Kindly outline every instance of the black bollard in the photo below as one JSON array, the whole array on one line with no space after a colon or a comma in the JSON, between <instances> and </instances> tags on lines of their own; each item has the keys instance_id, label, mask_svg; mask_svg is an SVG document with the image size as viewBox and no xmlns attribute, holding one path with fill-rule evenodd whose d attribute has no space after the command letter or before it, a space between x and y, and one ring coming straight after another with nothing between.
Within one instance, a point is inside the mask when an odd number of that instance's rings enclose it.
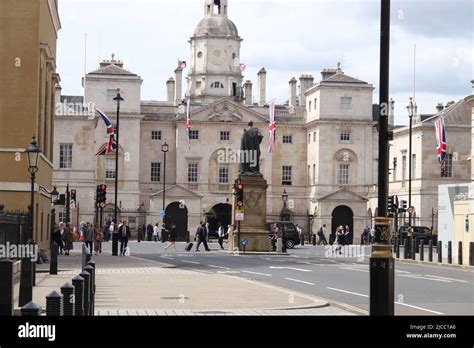
<instances>
[{"instance_id":1,"label":"black bollard","mask_svg":"<svg viewBox=\"0 0 474 348\"><path fill-rule=\"evenodd\" d=\"M407 259L408 257L408 239L405 239L404 242L404 254L403 252L404 259Z\"/></svg>"},{"instance_id":2,"label":"black bollard","mask_svg":"<svg viewBox=\"0 0 474 348\"><path fill-rule=\"evenodd\" d=\"M74 306L75 316L84 316L84 278L79 275L72 279L72 283L74 287Z\"/></svg>"},{"instance_id":3,"label":"black bollard","mask_svg":"<svg viewBox=\"0 0 474 348\"><path fill-rule=\"evenodd\" d=\"M14 307L13 303L14 299L14 293L13 270L13 262L8 259L0 259L0 312L0 316L12 316Z\"/></svg>"},{"instance_id":4,"label":"black bollard","mask_svg":"<svg viewBox=\"0 0 474 348\"><path fill-rule=\"evenodd\" d=\"M61 292L63 296L63 315L66 316L74 316L74 305L75 301L74 294L75 290L74 286L69 283L65 283L61 288Z\"/></svg>"},{"instance_id":5,"label":"black bollard","mask_svg":"<svg viewBox=\"0 0 474 348\"><path fill-rule=\"evenodd\" d=\"M32 261L32 286L36 286L36 261ZM33 241L29 240L31 241L29 242L31 246L33 251L36 255L31 255L33 256L33 259L36 256L35 260L37 260L40 258L36 249L37 243Z\"/></svg>"},{"instance_id":6,"label":"black bollard","mask_svg":"<svg viewBox=\"0 0 474 348\"><path fill-rule=\"evenodd\" d=\"M424 241L423 238L420 242L420 251L419 249L420 256L419 254L420 261L424 261Z\"/></svg>"},{"instance_id":7,"label":"black bollard","mask_svg":"<svg viewBox=\"0 0 474 348\"><path fill-rule=\"evenodd\" d=\"M396 237L393 241L395 243L391 244L393 245L393 253L394 253L396 254L398 242Z\"/></svg>"},{"instance_id":8,"label":"black bollard","mask_svg":"<svg viewBox=\"0 0 474 348\"><path fill-rule=\"evenodd\" d=\"M461 265L463 264L463 254L462 245L462 241L459 241L458 244L458 264Z\"/></svg>"},{"instance_id":9,"label":"black bollard","mask_svg":"<svg viewBox=\"0 0 474 348\"><path fill-rule=\"evenodd\" d=\"M448 243L448 264L452 264L452 243L450 240Z\"/></svg>"},{"instance_id":10,"label":"black bollard","mask_svg":"<svg viewBox=\"0 0 474 348\"><path fill-rule=\"evenodd\" d=\"M88 272L84 271L79 274L83 279L84 277L84 316L89 316L90 314L90 288L91 274Z\"/></svg>"},{"instance_id":11,"label":"black bollard","mask_svg":"<svg viewBox=\"0 0 474 348\"><path fill-rule=\"evenodd\" d=\"M20 278L19 301L19 307L22 307L32 301L33 283L33 274L32 276L33 268L33 263L31 259L27 257L21 258L21 273Z\"/></svg>"},{"instance_id":12,"label":"black bollard","mask_svg":"<svg viewBox=\"0 0 474 348\"><path fill-rule=\"evenodd\" d=\"M429 240L429 262L432 262L433 260L433 241L431 240Z\"/></svg>"},{"instance_id":13,"label":"black bollard","mask_svg":"<svg viewBox=\"0 0 474 348\"><path fill-rule=\"evenodd\" d=\"M91 276L90 279L90 315L93 316L94 314L95 291L95 268L89 263L93 262L92 259L84 269L84 271L89 272Z\"/></svg>"},{"instance_id":14,"label":"black bollard","mask_svg":"<svg viewBox=\"0 0 474 348\"><path fill-rule=\"evenodd\" d=\"M21 316L39 316L40 308L39 306L34 303L34 302L31 301L25 305L21 308Z\"/></svg>"},{"instance_id":15,"label":"black bollard","mask_svg":"<svg viewBox=\"0 0 474 348\"><path fill-rule=\"evenodd\" d=\"M411 248L411 252L412 250L411 254L412 260L416 260L416 250L417 252L416 247L417 243L416 239L412 239Z\"/></svg>"},{"instance_id":16,"label":"black bollard","mask_svg":"<svg viewBox=\"0 0 474 348\"><path fill-rule=\"evenodd\" d=\"M399 259L400 257L400 246L399 241L400 240L396 239L396 258Z\"/></svg>"},{"instance_id":17,"label":"black bollard","mask_svg":"<svg viewBox=\"0 0 474 348\"><path fill-rule=\"evenodd\" d=\"M438 263L442 263L442 241L438 241L437 246L437 251Z\"/></svg>"},{"instance_id":18,"label":"black bollard","mask_svg":"<svg viewBox=\"0 0 474 348\"><path fill-rule=\"evenodd\" d=\"M53 242L51 246L51 253L50 268L50 272L49 270L50 275L57 275L58 271L58 244L55 243L57 242Z\"/></svg>"},{"instance_id":19,"label":"black bollard","mask_svg":"<svg viewBox=\"0 0 474 348\"><path fill-rule=\"evenodd\" d=\"M470 242L469 247L469 264L470 266L474 266L474 242Z\"/></svg>"},{"instance_id":20,"label":"black bollard","mask_svg":"<svg viewBox=\"0 0 474 348\"><path fill-rule=\"evenodd\" d=\"M63 299L61 294L56 291L53 291L46 296L46 316L62 316L63 314Z\"/></svg>"}]
</instances>

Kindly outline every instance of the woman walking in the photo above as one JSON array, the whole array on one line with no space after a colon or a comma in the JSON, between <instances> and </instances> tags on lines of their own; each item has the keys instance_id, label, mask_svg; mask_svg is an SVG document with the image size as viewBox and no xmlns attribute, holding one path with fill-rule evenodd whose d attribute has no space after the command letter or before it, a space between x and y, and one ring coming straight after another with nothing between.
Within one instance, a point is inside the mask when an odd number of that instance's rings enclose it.
<instances>
[{"instance_id":1,"label":"woman walking","mask_svg":"<svg viewBox=\"0 0 474 348\"><path fill-rule=\"evenodd\" d=\"M94 236L94 249L96 257L99 253L103 252L102 251L102 245L103 237L103 233L101 229L98 224L95 225Z\"/></svg>"},{"instance_id":2,"label":"woman walking","mask_svg":"<svg viewBox=\"0 0 474 348\"><path fill-rule=\"evenodd\" d=\"M64 247L65 255L68 256L70 255L70 250L74 249L73 248L73 231L71 231L70 224L67 224L64 232L63 237Z\"/></svg>"},{"instance_id":3,"label":"woman walking","mask_svg":"<svg viewBox=\"0 0 474 348\"><path fill-rule=\"evenodd\" d=\"M176 251L176 240L177 236L176 231L176 225L173 223L171 226L171 230L169 236L169 243L165 248L166 251L170 246L173 246L175 253Z\"/></svg>"}]
</instances>

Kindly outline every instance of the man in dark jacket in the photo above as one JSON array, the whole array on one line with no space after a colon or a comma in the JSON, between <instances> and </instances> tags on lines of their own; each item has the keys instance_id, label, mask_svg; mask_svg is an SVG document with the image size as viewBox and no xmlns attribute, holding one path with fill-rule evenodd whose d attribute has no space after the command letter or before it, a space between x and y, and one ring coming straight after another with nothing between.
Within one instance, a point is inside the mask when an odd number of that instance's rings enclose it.
<instances>
[{"instance_id":1,"label":"man in dark jacket","mask_svg":"<svg viewBox=\"0 0 474 348\"><path fill-rule=\"evenodd\" d=\"M206 251L210 251L206 240L206 236L207 232L206 225L204 222L200 222L200 227L198 227L196 234L197 242L196 251L199 252L199 247L201 243L203 243Z\"/></svg>"},{"instance_id":2,"label":"man in dark jacket","mask_svg":"<svg viewBox=\"0 0 474 348\"><path fill-rule=\"evenodd\" d=\"M153 231L153 226L150 222L150 224L148 224L146 229L147 233L147 241L152 241Z\"/></svg>"},{"instance_id":3,"label":"man in dark jacket","mask_svg":"<svg viewBox=\"0 0 474 348\"><path fill-rule=\"evenodd\" d=\"M125 251L127 247L129 238L131 237L130 229L128 225L126 220L124 220L122 226L120 227L118 232L120 241L120 248L121 256L125 256Z\"/></svg>"}]
</instances>

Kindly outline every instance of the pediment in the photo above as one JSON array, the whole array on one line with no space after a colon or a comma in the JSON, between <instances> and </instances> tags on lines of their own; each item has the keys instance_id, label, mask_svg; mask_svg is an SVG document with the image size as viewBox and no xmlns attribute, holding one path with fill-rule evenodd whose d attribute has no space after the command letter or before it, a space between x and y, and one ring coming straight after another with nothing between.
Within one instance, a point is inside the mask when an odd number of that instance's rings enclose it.
<instances>
[{"instance_id":1,"label":"pediment","mask_svg":"<svg viewBox=\"0 0 474 348\"><path fill-rule=\"evenodd\" d=\"M319 198L319 201L327 200L336 201L340 201L338 200L345 201L368 201L368 198L367 198L344 188L342 188L338 190L325 195Z\"/></svg>"},{"instance_id":2,"label":"pediment","mask_svg":"<svg viewBox=\"0 0 474 348\"><path fill-rule=\"evenodd\" d=\"M201 195L198 194L180 185L173 185L175 186L167 187L166 190L166 197L171 199L175 197L180 199L191 198L201 198ZM152 200L154 198L162 197L163 191L164 190L161 190L151 195Z\"/></svg>"},{"instance_id":3,"label":"pediment","mask_svg":"<svg viewBox=\"0 0 474 348\"><path fill-rule=\"evenodd\" d=\"M234 102L226 98L216 101L216 102L191 111L191 119L193 120L217 122L246 122L253 121L257 123L267 122L269 120L266 116L255 111L250 108Z\"/></svg>"}]
</instances>

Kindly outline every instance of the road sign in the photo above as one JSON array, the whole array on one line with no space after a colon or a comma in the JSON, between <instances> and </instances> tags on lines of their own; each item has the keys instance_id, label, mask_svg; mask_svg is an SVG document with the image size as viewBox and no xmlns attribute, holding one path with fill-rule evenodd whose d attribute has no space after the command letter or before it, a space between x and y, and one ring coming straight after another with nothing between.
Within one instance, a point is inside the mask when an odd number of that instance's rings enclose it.
<instances>
[{"instance_id":1,"label":"road sign","mask_svg":"<svg viewBox=\"0 0 474 348\"><path fill-rule=\"evenodd\" d=\"M241 243L244 247L248 245L248 240L245 239L241 241Z\"/></svg>"},{"instance_id":2,"label":"road sign","mask_svg":"<svg viewBox=\"0 0 474 348\"><path fill-rule=\"evenodd\" d=\"M235 213L235 220L239 221L243 221L244 219L244 211L242 210L236 210Z\"/></svg>"},{"instance_id":3,"label":"road sign","mask_svg":"<svg viewBox=\"0 0 474 348\"><path fill-rule=\"evenodd\" d=\"M100 208L105 208L106 207L106 203L105 202L101 202L103 203L100 203Z\"/></svg>"},{"instance_id":4,"label":"road sign","mask_svg":"<svg viewBox=\"0 0 474 348\"><path fill-rule=\"evenodd\" d=\"M160 217L162 217L162 218L166 216L166 214L164 210L161 210L160 213Z\"/></svg>"}]
</instances>

